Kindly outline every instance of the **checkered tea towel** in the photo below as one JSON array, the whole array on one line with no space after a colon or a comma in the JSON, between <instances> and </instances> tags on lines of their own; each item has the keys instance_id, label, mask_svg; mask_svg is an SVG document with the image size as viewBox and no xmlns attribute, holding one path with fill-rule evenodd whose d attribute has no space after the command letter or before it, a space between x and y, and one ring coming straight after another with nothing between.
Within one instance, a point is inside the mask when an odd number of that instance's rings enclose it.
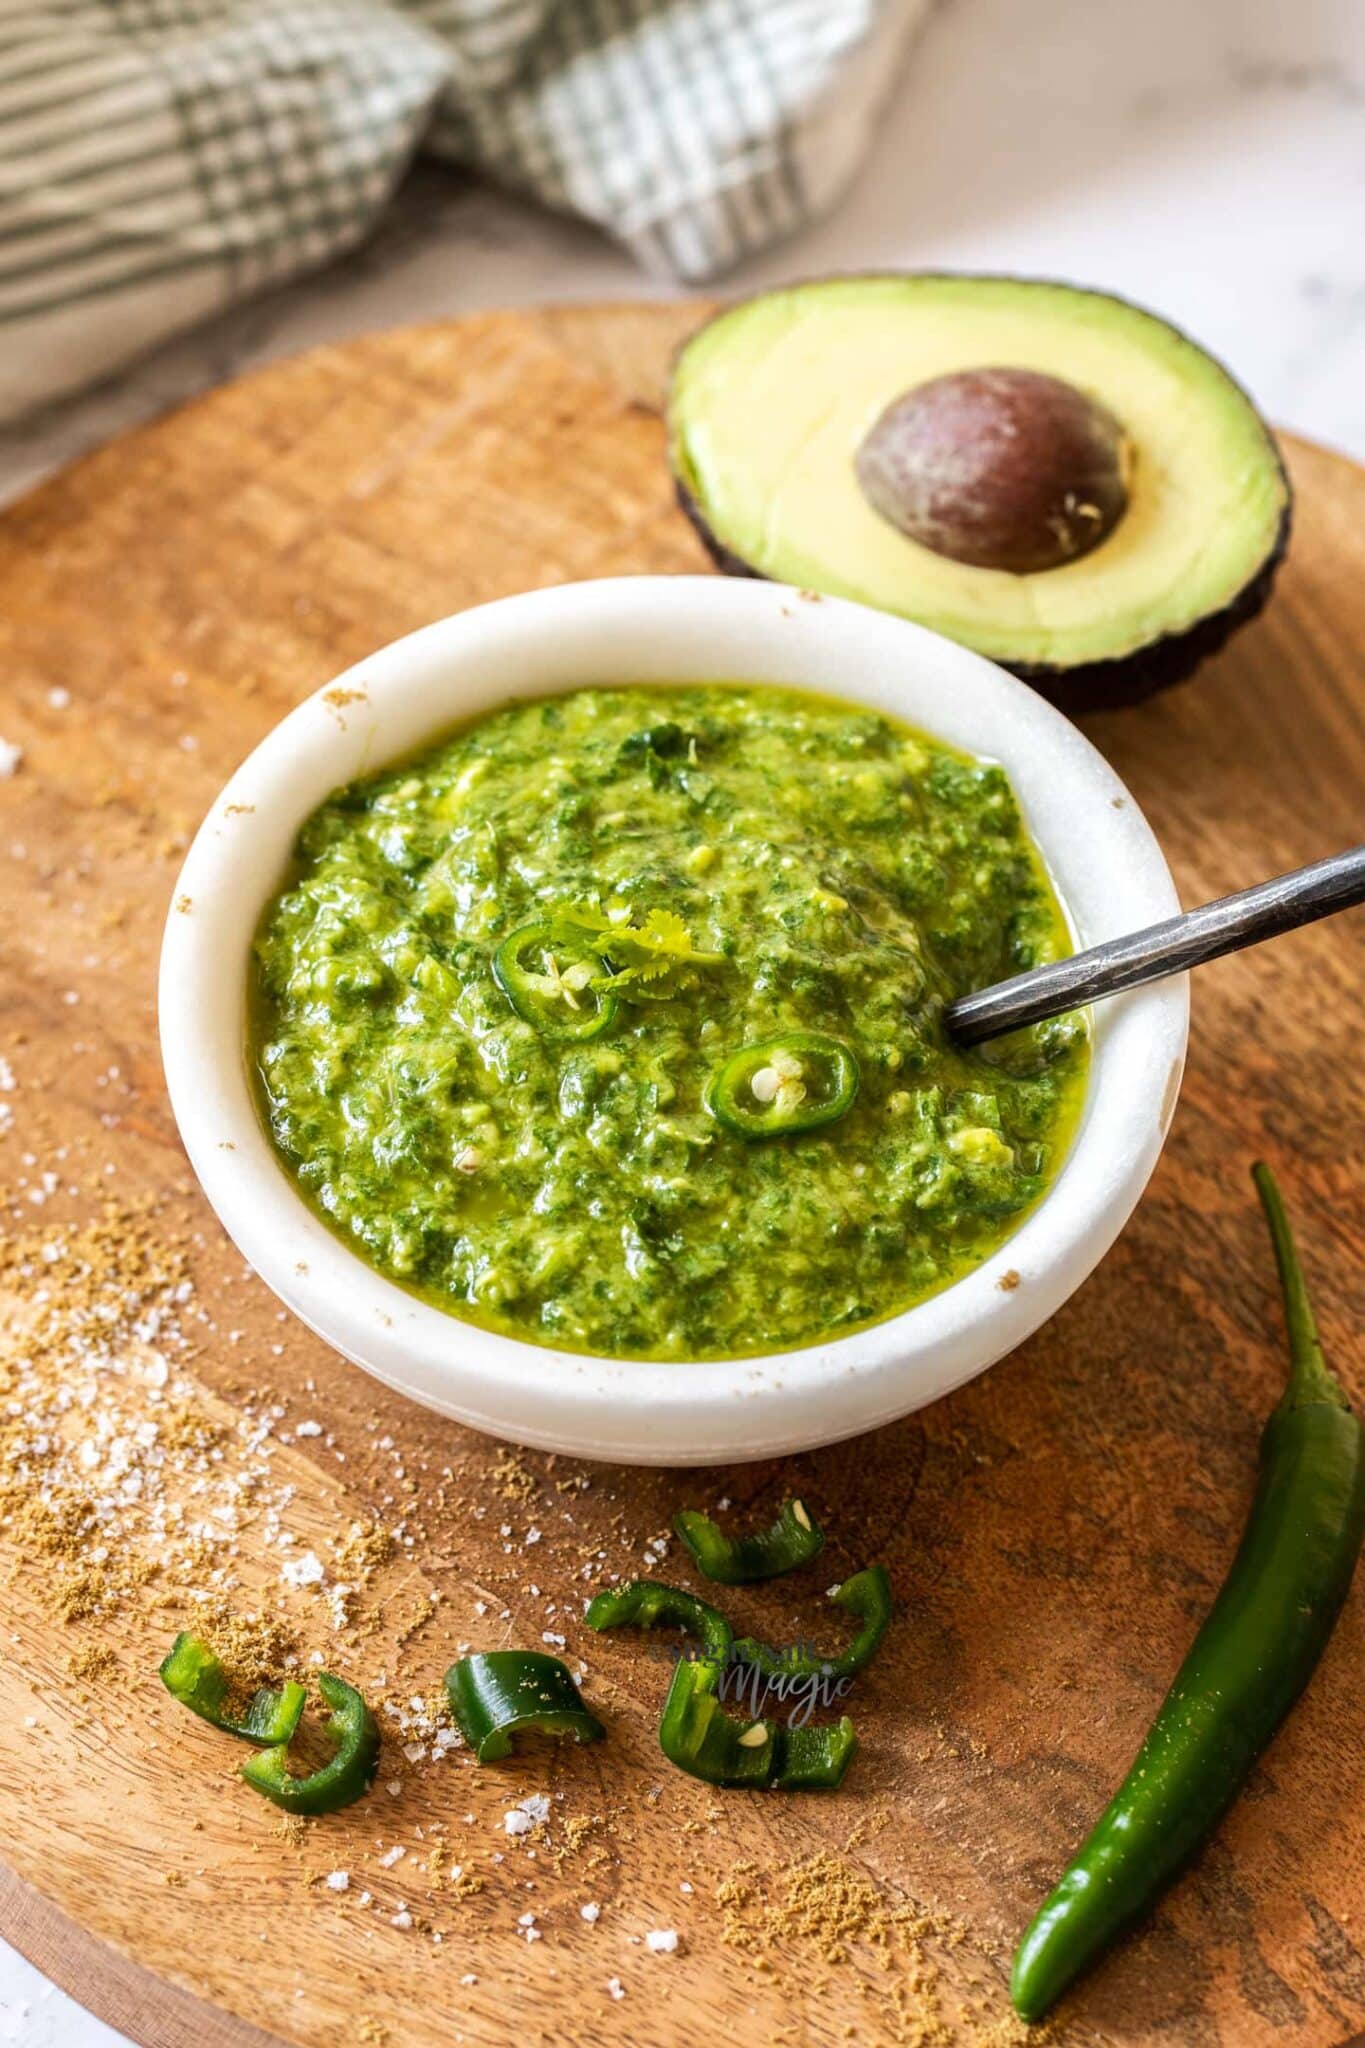
<instances>
[{"instance_id":1,"label":"checkered tea towel","mask_svg":"<svg viewBox=\"0 0 1365 2048\"><path fill-rule=\"evenodd\" d=\"M930 0L33 0L0 0L0 419L11 419L240 298L322 263L365 235L419 147L610 231L652 271L694 281L718 273L818 214L853 173L908 36Z\"/></svg>"}]
</instances>

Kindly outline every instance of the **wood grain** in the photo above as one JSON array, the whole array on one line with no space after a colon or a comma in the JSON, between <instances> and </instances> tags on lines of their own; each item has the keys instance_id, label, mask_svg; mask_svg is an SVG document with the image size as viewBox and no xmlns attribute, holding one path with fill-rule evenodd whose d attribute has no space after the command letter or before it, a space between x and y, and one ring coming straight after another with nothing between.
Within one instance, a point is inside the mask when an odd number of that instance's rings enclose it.
<instances>
[{"instance_id":1,"label":"wood grain","mask_svg":"<svg viewBox=\"0 0 1365 2048\"><path fill-rule=\"evenodd\" d=\"M1328 1347L1364 1394L1365 1261L1360 918L1333 921L1200 972L1189 1077L1167 1153L1137 1217L1101 1269L1035 1340L960 1395L873 1437L779 1465L687 1476L517 1460L375 1388L277 1311L222 1238L191 1182L160 1085L153 1016L155 953L181 846L229 771L288 706L370 648L447 611L538 583L706 566L670 495L658 405L668 354L699 309L620 307L484 317L329 348L226 388L82 462L0 519L0 732L26 749L21 772L0 786L0 1046L16 1072L0 1178L12 1238L88 1213L94 1187L150 1204L156 1233L184 1232L203 1324L181 1379L227 1431L276 1408L273 1469L302 1542L371 1516L412 1536L378 1575L360 1623L334 1633L320 1592L285 1588L264 1529L245 1515L229 1590L286 1614L345 1671L412 1695L433 1691L458 1642L537 1641L547 1625L585 1655L610 1742L493 1771L389 1756L372 1800L291 1840L230 1776L223 1742L160 1695L154 1665L190 1590L164 1573L107 1612L63 1623L53 1615L53 1566L1 1525L0 1786L5 1929L142 2041L321 2044L794 2042L978 2040L1003 2023L1010 1942L1126 1763L1231 1555L1282 1356L1268 1249L1246 1175L1257 1154L1277 1162L1300 1227ZM828 1579L879 1556L892 1568L904 1613L856 1708L865 1747L841 1794L824 1801L709 1796L661 1766L653 1743L662 1668L639 1641L586 1639L573 1614L597 1569L629 1571L678 1505L725 1496L757 1514L795 1482L832 1533ZM1061 2042L1335 2048L1365 2027L1365 1757L1360 1702L1365 1602L1358 1590L1314 1684L1216 1841L1149 1924L1067 2004ZM1365 837L1365 476L1339 457L1290 443L1300 510L1290 560L1269 611L1187 688L1086 724L1147 810L1193 903ZM901 1921L864 1920L837 1961L781 1906L823 1853ZM748 1598L741 1617L772 1635L812 1628L800 1586ZM558 1795L547 1839L505 1837L503 1810L545 1783ZM426 1880L420 1861L441 1833L485 1887L465 1898ZM109 1675L77 1683L68 1659L95 1646L114 1653ZM36 1176L65 1149L49 1205L28 1204ZM680 1953L650 1956L639 1937L675 1926ZM585 1850L563 1854L572 1817L595 1823ZM346 1868L345 1894L315 1880Z\"/></svg>"}]
</instances>

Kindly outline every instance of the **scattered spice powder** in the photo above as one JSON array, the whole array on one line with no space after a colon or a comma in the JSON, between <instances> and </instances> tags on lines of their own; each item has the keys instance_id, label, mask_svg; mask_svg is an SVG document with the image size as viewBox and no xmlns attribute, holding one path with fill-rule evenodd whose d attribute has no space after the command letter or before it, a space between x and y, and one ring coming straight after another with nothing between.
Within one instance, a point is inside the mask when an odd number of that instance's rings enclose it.
<instances>
[{"instance_id":1,"label":"scattered spice powder","mask_svg":"<svg viewBox=\"0 0 1365 2048\"><path fill-rule=\"evenodd\" d=\"M903 1899L889 1899L868 1873L831 1851L822 1851L767 1870L748 1860L736 1863L714 1894L723 1913L722 1940L762 1976L797 1967L807 1997L837 1989L876 2004L875 2034L906 2048L1012 2048L1028 2039L1031 2048L1046 2048L1048 2030L1026 2030L1007 2009L1002 1979L993 1970L976 1997L967 1997L947 1981L934 1956L977 1945L966 1923ZM832 1976L811 1976L809 1957L846 1974L840 1987ZM868 2030L849 2026L850 2037Z\"/></svg>"},{"instance_id":2,"label":"scattered spice powder","mask_svg":"<svg viewBox=\"0 0 1365 2048\"><path fill-rule=\"evenodd\" d=\"M298 1631L282 1616L235 1612L224 1596L216 1596L204 1603L195 1619L195 1632L219 1656L234 1692L249 1693L264 1684L277 1683L282 1675L297 1669L300 1659Z\"/></svg>"},{"instance_id":3,"label":"scattered spice powder","mask_svg":"<svg viewBox=\"0 0 1365 2048\"><path fill-rule=\"evenodd\" d=\"M490 1474L491 1490L501 1499L524 1503L534 1498L538 1490L536 1477L513 1446L501 1446Z\"/></svg>"},{"instance_id":4,"label":"scattered spice powder","mask_svg":"<svg viewBox=\"0 0 1365 2048\"><path fill-rule=\"evenodd\" d=\"M343 1540L335 1548L336 1571L344 1578L362 1586L367 1584L373 1573L393 1557L397 1548L396 1540L389 1531L376 1522L354 1522Z\"/></svg>"},{"instance_id":5,"label":"scattered spice powder","mask_svg":"<svg viewBox=\"0 0 1365 2048\"><path fill-rule=\"evenodd\" d=\"M453 1861L447 1843L439 1842L432 1847L427 1858L426 1868L434 1886L446 1894L459 1898L471 1898L486 1890L486 1878L478 1872L469 1870L461 1863Z\"/></svg>"},{"instance_id":6,"label":"scattered spice powder","mask_svg":"<svg viewBox=\"0 0 1365 2048\"><path fill-rule=\"evenodd\" d=\"M67 1669L78 1680L89 1683L97 1683L112 1677L119 1671L118 1661L114 1653L107 1645L92 1644L83 1647L67 1659Z\"/></svg>"},{"instance_id":7,"label":"scattered spice powder","mask_svg":"<svg viewBox=\"0 0 1365 2048\"><path fill-rule=\"evenodd\" d=\"M598 1814L577 1816L555 1816L553 1836L549 1846L549 1853L557 1870L562 1870L569 1863L581 1860L591 1869L610 1862L609 1852L599 1838L607 1825L605 1816Z\"/></svg>"},{"instance_id":8,"label":"scattered spice powder","mask_svg":"<svg viewBox=\"0 0 1365 2048\"><path fill-rule=\"evenodd\" d=\"M42 1563L41 1584L48 1603L64 1621L86 1620L117 1610L155 1577L174 1550L182 1553L197 1531L166 1499L163 1422L175 1423L169 1357L187 1350L181 1317L192 1292L180 1249L155 1235L145 1219L108 1208L96 1223L31 1228L0 1244L0 1523L21 1559ZM195 1479L210 1479L205 1455ZM133 1546L124 1540L131 1530L143 1540Z\"/></svg>"}]
</instances>

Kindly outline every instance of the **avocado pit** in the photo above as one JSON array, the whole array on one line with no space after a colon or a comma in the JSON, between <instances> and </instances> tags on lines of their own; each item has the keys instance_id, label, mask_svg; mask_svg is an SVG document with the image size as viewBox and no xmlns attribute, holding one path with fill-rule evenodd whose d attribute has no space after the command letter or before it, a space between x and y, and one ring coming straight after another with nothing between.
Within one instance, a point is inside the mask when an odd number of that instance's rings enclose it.
<instances>
[{"instance_id":1,"label":"avocado pit","mask_svg":"<svg viewBox=\"0 0 1365 2048\"><path fill-rule=\"evenodd\" d=\"M1054 569L1093 551L1112 532L1127 509L1129 452L1123 429L1108 409L1071 384L1048 374L1022 368L982 367L939 376L904 393L882 411L859 445L854 465L863 494L878 514L914 542L957 563L1021 575Z\"/></svg>"}]
</instances>

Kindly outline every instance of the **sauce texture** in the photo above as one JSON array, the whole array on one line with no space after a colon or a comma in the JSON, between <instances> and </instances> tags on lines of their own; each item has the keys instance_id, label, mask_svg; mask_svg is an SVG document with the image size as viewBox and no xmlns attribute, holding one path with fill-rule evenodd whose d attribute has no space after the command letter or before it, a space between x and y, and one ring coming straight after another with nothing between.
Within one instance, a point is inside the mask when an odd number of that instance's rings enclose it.
<instances>
[{"instance_id":1,"label":"sauce texture","mask_svg":"<svg viewBox=\"0 0 1365 2048\"><path fill-rule=\"evenodd\" d=\"M598 689L517 704L481 719L409 762L336 792L303 826L293 871L261 921L250 1039L266 1122L285 1163L314 1207L379 1270L455 1315L544 1344L623 1357L683 1359L771 1352L845 1333L936 1293L997 1249L1039 1199L1064 1160L1080 1110L1089 1058L1087 1024L1077 1015L969 1053L948 1043L941 1012L955 996L1071 951L1065 921L1003 772L854 705L780 688L721 685ZM837 1064L819 1073L822 1042Z\"/></svg>"}]
</instances>

